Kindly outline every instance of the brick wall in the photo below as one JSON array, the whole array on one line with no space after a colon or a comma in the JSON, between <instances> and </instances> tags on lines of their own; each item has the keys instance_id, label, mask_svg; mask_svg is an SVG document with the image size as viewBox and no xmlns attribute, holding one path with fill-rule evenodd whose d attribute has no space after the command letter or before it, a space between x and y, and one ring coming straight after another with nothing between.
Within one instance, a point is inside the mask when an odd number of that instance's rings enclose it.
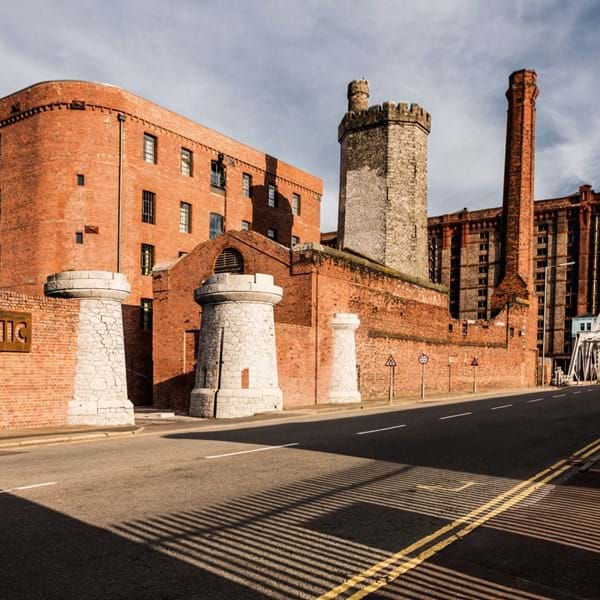
<instances>
[{"instance_id":1,"label":"brick wall","mask_svg":"<svg viewBox=\"0 0 600 600\"><path fill-rule=\"evenodd\" d=\"M515 304L491 321L472 321L451 319L448 314L448 295L440 286L420 283L378 265L337 251L316 246L292 252L252 233L230 233L217 240L200 245L189 255L165 270L155 273L154 401L157 406L185 409L193 386L193 371L186 334L200 324L199 309L193 299L193 291L212 271L215 259L226 246L238 249L244 257L246 273L260 272L274 275L275 284L283 287L284 299L274 308L280 384L286 407L328 402L333 347L332 319L335 312L357 313L361 321L356 338L361 393L364 399L383 397L387 394L388 370L384 361L393 353L399 365L396 375L398 393L417 393L420 381L419 352L426 352L431 357L427 369L427 384L430 391L448 391L448 366L450 362L450 390L467 392L472 384L471 361L475 355L481 363L477 373L479 389L535 385L535 337L535 323L530 323L530 306Z\"/></svg>"},{"instance_id":2,"label":"brick wall","mask_svg":"<svg viewBox=\"0 0 600 600\"><path fill-rule=\"evenodd\" d=\"M30 353L12 352L0 352L0 429L28 427L62 426L66 424L68 402L72 399L76 360L79 308L79 301L45 298L5 292L0 292L0 311L32 313L32 347Z\"/></svg>"},{"instance_id":3,"label":"brick wall","mask_svg":"<svg viewBox=\"0 0 600 600\"><path fill-rule=\"evenodd\" d=\"M152 279L141 274L141 243L155 246L155 263L169 262L209 238L210 212L222 214L226 230L239 230L245 220L264 236L269 228L276 229L279 242L289 246L293 234L302 242L319 240L321 180L276 158L256 150L115 86L85 82L56 81L37 84L0 99L0 189L2 193L2 210L0 214L0 289L42 295L45 278L50 274L71 269L117 271L117 208L119 185L119 114L124 115L122 157L122 217L121 270L132 284L131 296L125 301L124 320L130 397L137 404L147 401L151 378L151 334L140 330L140 298L152 298ZM215 191L210 184L211 160L218 160L221 154L227 174L225 191ZM155 192L155 223L142 223L142 191ZM145 163L143 151L144 132L157 137L157 164ZM191 203L191 233L179 232L180 202ZM181 148L193 152L192 177L181 173ZM243 196L242 179L244 172L252 176L252 198ZM277 208L268 207L268 184L277 186ZM292 194L300 195L300 214L292 215ZM83 232L83 244L76 244L75 232ZM77 174L83 175L85 186L78 185Z\"/></svg>"}]
</instances>

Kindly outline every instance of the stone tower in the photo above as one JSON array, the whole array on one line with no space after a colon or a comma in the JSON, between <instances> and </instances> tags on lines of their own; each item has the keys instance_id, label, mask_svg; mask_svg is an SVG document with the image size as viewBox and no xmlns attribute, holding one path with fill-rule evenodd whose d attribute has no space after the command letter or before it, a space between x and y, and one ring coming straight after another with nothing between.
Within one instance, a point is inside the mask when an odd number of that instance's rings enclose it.
<instances>
[{"instance_id":1,"label":"stone tower","mask_svg":"<svg viewBox=\"0 0 600 600\"><path fill-rule=\"evenodd\" d=\"M534 298L532 252L534 209L534 164L536 99L538 95L535 71L523 69L512 73L509 78L509 87L506 93L508 104L502 220L502 252L500 280L492 298L492 310L496 312L515 298L528 299Z\"/></svg>"},{"instance_id":2,"label":"stone tower","mask_svg":"<svg viewBox=\"0 0 600 600\"><path fill-rule=\"evenodd\" d=\"M202 306L201 324L195 386L191 394L189 411L191 416L225 418L250 416L258 413L282 409L282 392L279 387L274 319L274 306L282 300L282 288L273 284L273 276L264 274L244 275L223 273L211 276L195 292L195 301Z\"/></svg>"},{"instance_id":3,"label":"stone tower","mask_svg":"<svg viewBox=\"0 0 600 600\"><path fill-rule=\"evenodd\" d=\"M366 80L351 81L348 87L348 109L339 126L338 137L341 147L339 213L338 218L338 247L355 252L396 270L420 279L428 280L427 207L427 137L430 131L431 116L416 104L388 102L369 107L369 86Z\"/></svg>"}]
</instances>

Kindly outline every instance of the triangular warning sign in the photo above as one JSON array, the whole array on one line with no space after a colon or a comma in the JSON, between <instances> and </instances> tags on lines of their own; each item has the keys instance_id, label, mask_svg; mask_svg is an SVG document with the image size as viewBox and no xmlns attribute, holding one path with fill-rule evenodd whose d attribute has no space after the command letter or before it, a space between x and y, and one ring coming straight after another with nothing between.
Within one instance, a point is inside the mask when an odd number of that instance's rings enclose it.
<instances>
[{"instance_id":1,"label":"triangular warning sign","mask_svg":"<svg viewBox=\"0 0 600 600\"><path fill-rule=\"evenodd\" d=\"M387 360L385 364L385 366L390 367L394 367L398 365L392 355L390 355Z\"/></svg>"},{"instance_id":2,"label":"triangular warning sign","mask_svg":"<svg viewBox=\"0 0 600 600\"><path fill-rule=\"evenodd\" d=\"M476 357L474 357L471 363L471 366L474 367L478 367L479 365L479 363Z\"/></svg>"}]
</instances>

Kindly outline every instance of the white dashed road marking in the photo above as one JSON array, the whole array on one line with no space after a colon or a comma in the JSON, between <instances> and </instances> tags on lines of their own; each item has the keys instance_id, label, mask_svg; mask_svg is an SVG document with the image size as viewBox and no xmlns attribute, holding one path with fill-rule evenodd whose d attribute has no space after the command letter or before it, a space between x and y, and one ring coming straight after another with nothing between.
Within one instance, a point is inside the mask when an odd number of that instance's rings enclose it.
<instances>
[{"instance_id":1,"label":"white dashed road marking","mask_svg":"<svg viewBox=\"0 0 600 600\"><path fill-rule=\"evenodd\" d=\"M491 410L497 410L507 408L513 406L512 404L505 404L507 405L495 406L497 407L492 407Z\"/></svg>"},{"instance_id":2,"label":"white dashed road marking","mask_svg":"<svg viewBox=\"0 0 600 600\"><path fill-rule=\"evenodd\" d=\"M25 486L21 486L9 489L4 490L0 490L0 494L11 493L11 492L25 490L55 485L59 482L46 482L44 483L34 484Z\"/></svg>"},{"instance_id":3,"label":"white dashed road marking","mask_svg":"<svg viewBox=\"0 0 600 600\"><path fill-rule=\"evenodd\" d=\"M356 435L361 435L391 430L406 427L406 426L407 425L403 424L401 425L391 426L389 427L378 429L359 432L356 433Z\"/></svg>"},{"instance_id":4,"label":"white dashed road marking","mask_svg":"<svg viewBox=\"0 0 600 600\"><path fill-rule=\"evenodd\" d=\"M555 398L562 397L566 396L566 394L556 394L558 395L554 395L551 397Z\"/></svg>"},{"instance_id":5,"label":"white dashed road marking","mask_svg":"<svg viewBox=\"0 0 600 600\"><path fill-rule=\"evenodd\" d=\"M254 449L215 455L206 456L205 459L211 459L231 456L251 453L272 450L282 448L290 447L299 445L299 443L290 443L285 445L271 446L263 447Z\"/></svg>"},{"instance_id":6,"label":"white dashed road marking","mask_svg":"<svg viewBox=\"0 0 600 600\"><path fill-rule=\"evenodd\" d=\"M471 415L473 413L471 412L467 412L463 413L457 414L440 417L439 420L441 420L450 419L459 417Z\"/></svg>"},{"instance_id":7,"label":"white dashed road marking","mask_svg":"<svg viewBox=\"0 0 600 600\"><path fill-rule=\"evenodd\" d=\"M527 403L531 403L538 402L543 400L543 398L535 398L537 399L528 400Z\"/></svg>"}]
</instances>

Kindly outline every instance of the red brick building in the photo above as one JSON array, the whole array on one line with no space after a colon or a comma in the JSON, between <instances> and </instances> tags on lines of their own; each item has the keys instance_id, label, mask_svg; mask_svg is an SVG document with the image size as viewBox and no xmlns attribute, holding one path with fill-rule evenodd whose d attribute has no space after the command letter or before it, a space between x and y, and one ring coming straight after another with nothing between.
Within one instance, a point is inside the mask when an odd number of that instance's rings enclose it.
<instances>
[{"instance_id":1,"label":"red brick building","mask_svg":"<svg viewBox=\"0 0 600 600\"><path fill-rule=\"evenodd\" d=\"M589 314L597 315L600 311L600 195L584 184L578 191L566 197L536 201L534 205L534 227L531 242L532 251L531 264L534 290L538 300L537 349L542 350L544 301L544 275L548 266L546 321L546 353L565 369L572 350L572 320L575 316ZM465 210L428 218L429 236L430 279L449 288L451 313L456 319L488 319L491 313L490 299L500 276L502 234L501 230L502 212L501 207L471 211Z\"/></svg>"},{"instance_id":2,"label":"red brick building","mask_svg":"<svg viewBox=\"0 0 600 600\"><path fill-rule=\"evenodd\" d=\"M422 351L430 357L426 372L426 386L428 391L471 391L473 379L472 358L478 357L477 377L479 389L535 386L536 357L535 342L531 335L530 306L526 301L518 301L503 309L495 319L485 322L470 322L454 319L449 315L447 290L440 285L405 275L361 257L316 244L309 244L292 251L251 232L230 232L215 240L202 243L188 255L154 273L155 322L154 339L154 402L157 407L187 410L194 379L200 321L200 307L194 302L194 289L221 267L223 254L237 256L237 272L272 274L276 285L283 287L283 300L274 307L279 379L286 407L328 402L333 354L332 316L337 312L358 314L361 324L356 333L356 343L359 386L363 399L383 398L388 394L389 369L384 365L389 355L393 354L399 366L395 373L398 395L418 393L421 373L418 357Z\"/></svg>"},{"instance_id":3,"label":"red brick building","mask_svg":"<svg viewBox=\"0 0 600 600\"><path fill-rule=\"evenodd\" d=\"M135 403L149 402L152 372L151 340L152 282L151 271L154 264L170 261L191 250L198 244L225 231L249 229L270 237L285 246L319 240L321 180L277 159L227 137L124 90L110 85L77 81L53 81L35 85L0 99L0 290L43 295L43 284L48 274L71 269L120 271L128 277L133 291L123 307L130 397Z\"/></svg>"}]
</instances>

